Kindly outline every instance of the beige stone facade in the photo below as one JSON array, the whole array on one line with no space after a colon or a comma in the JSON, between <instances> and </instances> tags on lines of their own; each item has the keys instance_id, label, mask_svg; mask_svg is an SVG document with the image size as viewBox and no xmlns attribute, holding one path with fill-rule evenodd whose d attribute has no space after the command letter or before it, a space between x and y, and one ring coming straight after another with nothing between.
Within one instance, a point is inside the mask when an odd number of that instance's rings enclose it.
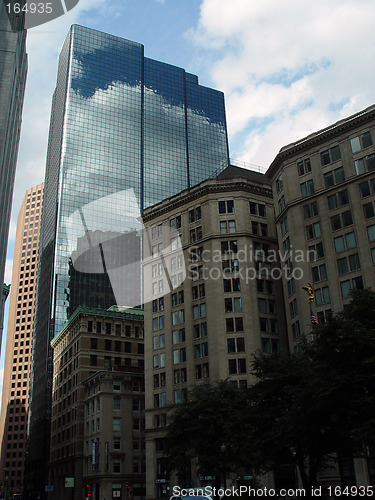
<instances>
[{"instance_id":1,"label":"beige stone facade","mask_svg":"<svg viewBox=\"0 0 375 500\"><path fill-rule=\"evenodd\" d=\"M294 351L301 336L311 334L312 314L320 324L324 323L328 314L340 312L350 299L350 289L375 288L375 105L281 149L266 174L272 184L275 207L275 224L277 228L279 247L289 271L283 275L284 298L290 351ZM346 477L347 484L369 485L375 480L374 469L375 457L369 455L368 460L347 457L338 462L342 477ZM336 483L340 480L337 470L331 469L322 473L322 481ZM314 300L310 303L304 288L310 283L314 289Z\"/></svg>"},{"instance_id":2,"label":"beige stone facade","mask_svg":"<svg viewBox=\"0 0 375 500\"><path fill-rule=\"evenodd\" d=\"M230 167L214 179L208 180L146 210L144 216L146 231L144 258L145 295L148 299L145 303L146 428L147 498L157 498L166 494L168 485L163 466L163 439L169 408L186 398L187 391L197 384L205 384L227 379L239 386L247 386L252 383L250 368L253 352L273 352L287 348L281 280L273 280L273 270L280 268L275 258L277 251L277 238L274 223L272 192L263 175L235 167ZM193 465L192 480L194 487L204 483L197 476Z\"/></svg>"},{"instance_id":3,"label":"beige stone facade","mask_svg":"<svg viewBox=\"0 0 375 500\"><path fill-rule=\"evenodd\" d=\"M49 478L53 491L49 496L55 500L83 500L89 492L93 500L110 500L114 490L119 499L141 498L144 481L143 434L144 364L143 311L134 309L121 310L115 306L108 311L83 307L79 307L59 334L51 342L54 352L53 394Z\"/></svg>"},{"instance_id":4,"label":"beige stone facade","mask_svg":"<svg viewBox=\"0 0 375 500\"><path fill-rule=\"evenodd\" d=\"M39 240L40 221L43 193L43 183L30 189L26 193L18 216L13 260L12 281L10 297L6 349L5 353L4 374L0 423L0 483L4 489L4 473L8 475L7 488L8 493L18 493L22 495L27 427L29 391L29 382L32 352L32 337Z\"/></svg>"},{"instance_id":5,"label":"beige stone facade","mask_svg":"<svg viewBox=\"0 0 375 500\"><path fill-rule=\"evenodd\" d=\"M303 287L311 283L315 289L315 298L311 304L313 313L322 324L329 313L340 311L349 300L348 294L351 288L375 288L375 123L375 105L355 115L283 148L275 159L266 173L272 183L276 214L275 221L280 249L289 265L290 272L283 280L289 344L292 351L300 336L311 332L310 303Z\"/></svg>"}]
</instances>

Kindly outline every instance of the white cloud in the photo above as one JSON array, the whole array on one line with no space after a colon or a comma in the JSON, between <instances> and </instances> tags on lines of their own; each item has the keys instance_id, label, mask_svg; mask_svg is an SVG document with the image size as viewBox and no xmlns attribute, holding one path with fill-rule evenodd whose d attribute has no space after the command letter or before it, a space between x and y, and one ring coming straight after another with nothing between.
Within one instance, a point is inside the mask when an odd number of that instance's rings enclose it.
<instances>
[{"instance_id":1,"label":"white cloud","mask_svg":"<svg viewBox=\"0 0 375 500\"><path fill-rule=\"evenodd\" d=\"M205 52L205 59L215 86L226 93L227 117L231 143L242 158L257 164L269 165L281 146L301 138L305 135L372 104L374 100L373 92L375 76L371 63L375 56L375 44L372 18L375 13L375 3L371 0L338 0L309 2L298 0L283 2L276 0L231 0L202 0L200 22L195 30L190 30L189 35Z\"/></svg>"}]
</instances>

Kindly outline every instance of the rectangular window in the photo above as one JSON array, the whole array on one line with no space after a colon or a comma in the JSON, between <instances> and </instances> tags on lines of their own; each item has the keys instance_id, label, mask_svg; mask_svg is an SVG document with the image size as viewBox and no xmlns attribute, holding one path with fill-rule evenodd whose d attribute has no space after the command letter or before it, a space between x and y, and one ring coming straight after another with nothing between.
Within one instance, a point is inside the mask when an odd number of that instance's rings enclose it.
<instances>
[{"instance_id":1,"label":"rectangular window","mask_svg":"<svg viewBox=\"0 0 375 500\"><path fill-rule=\"evenodd\" d=\"M316 282L327 279L327 273L325 264L322 264L322 265L314 267L312 267L312 272L313 282Z\"/></svg>"},{"instance_id":2,"label":"rectangular window","mask_svg":"<svg viewBox=\"0 0 375 500\"><path fill-rule=\"evenodd\" d=\"M233 338L227 339L227 349L228 353L245 352L245 345L243 336L238 338Z\"/></svg>"},{"instance_id":3,"label":"rectangular window","mask_svg":"<svg viewBox=\"0 0 375 500\"><path fill-rule=\"evenodd\" d=\"M350 139L351 148L353 154L372 145L372 141L371 132L369 131L364 133L359 136Z\"/></svg>"},{"instance_id":4,"label":"rectangular window","mask_svg":"<svg viewBox=\"0 0 375 500\"><path fill-rule=\"evenodd\" d=\"M320 242L312 246L311 244L309 247L309 260L312 262L324 257L324 249L323 244L324 243Z\"/></svg>"},{"instance_id":5,"label":"rectangular window","mask_svg":"<svg viewBox=\"0 0 375 500\"><path fill-rule=\"evenodd\" d=\"M113 417L113 431L121 431L121 418L117 417Z\"/></svg>"},{"instance_id":6,"label":"rectangular window","mask_svg":"<svg viewBox=\"0 0 375 500\"><path fill-rule=\"evenodd\" d=\"M260 217L266 217L266 206L262 204L258 204L258 212Z\"/></svg>"},{"instance_id":7,"label":"rectangular window","mask_svg":"<svg viewBox=\"0 0 375 500\"><path fill-rule=\"evenodd\" d=\"M225 320L226 324L227 332L229 333L234 332L234 319L232 318L228 318Z\"/></svg>"},{"instance_id":8,"label":"rectangular window","mask_svg":"<svg viewBox=\"0 0 375 500\"><path fill-rule=\"evenodd\" d=\"M281 231L282 236L283 236L287 233L288 229L288 221L286 216L280 223Z\"/></svg>"},{"instance_id":9,"label":"rectangular window","mask_svg":"<svg viewBox=\"0 0 375 500\"><path fill-rule=\"evenodd\" d=\"M299 320L292 324L292 330L293 340L295 340L301 336L301 334Z\"/></svg>"},{"instance_id":10,"label":"rectangular window","mask_svg":"<svg viewBox=\"0 0 375 500\"><path fill-rule=\"evenodd\" d=\"M300 185L301 192L301 196L304 197L314 194L315 190L314 186L314 182L311 178L311 180L305 182Z\"/></svg>"},{"instance_id":11,"label":"rectangular window","mask_svg":"<svg viewBox=\"0 0 375 500\"><path fill-rule=\"evenodd\" d=\"M266 299L264 299L258 298L258 310L261 312L267 312L267 303Z\"/></svg>"},{"instance_id":12,"label":"rectangular window","mask_svg":"<svg viewBox=\"0 0 375 500\"><path fill-rule=\"evenodd\" d=\"M370 242L375 241L375 224L372 225L367 227L367 231L369 240Z\"/></svg>"},{"instance_id":13,"label":"rectangular window","mask_svg":"<svg viewBox=\"0 0 375 500\"><path fill-rule=\"evenodd\" d=\"M352 149L352 153L355 153L361 150L360 138L359 137L355 137L355 138L350 139L351 149Z\"/></svg>"},{"instance_id":14,"label":"rectangular window","mask_svg":"<svg viewBox=\"0 0 375 500\"><path fill-rule=\"evenodd\" d=\"M317 222L306 226L306 231L307 241L316 237L321 237L320 224L321 223Z\"/></svg>"},{"instance_id":15,"label":"rectangular window","mask_svg":"<svg viewBox=\"0 0 375 500\"><path fill-rule=\"evenodd\" d=\"M339 167L339 168L332 171L326 173L324 176L325 187L328 188L336 184L343 182L345 179L345 175L343 167Z\"/></svg>"},{"instance_id":16,"label":"rectangular window","mask_svg":"<svg viewBox=\"0 0 375 500\"><path fill-rule=\"evenodd\" d=\"M259 204L251 201L249 202L250 208L250 213L253 215L257 215L263 217L267 216L266 215L266 206L262 204Z\"/></svg>"},{"instance_id":17,"label":"rectangular window","mask_svg":"<svg viewBox=\"0 0 375 500\"><path fill-rule=\"evenodd\" d=\"M355 236L354 232L349 233L345 234L345 242L347 249L355 248L357 245Z\"/></svg>"},{"instance_id":18,"label":"rectangular window","mask_svg":"<svg viewBox=\"0 0 375 500\"><path fill-rule=\"evenodd\" d=\"M346 210L348 211L342 212L341 216L342 218L342 223L343 227L346 227L353 224L353 222L351 210Z\"/></svg>"},{"instance_id":19,"label":"rectangular window","mask_svg":"<svg viewBox=\"0 0 375 500\"><path fill-rule=\"evenodd\" d=\"M370 202L363 205L363 210L364 218L367 219L374 217L375 214L374 209L373 202Z\"/></svg>"},{"instance_id":20,"label":"rectangular window","mask_svg":"<svg viewBox=\"0 0 375 500\"><path fill-rule=\"evenodd\" d=\"M321 165L324 166L332 162L339 160L341 157L340 149L338 145L324 151L320 153L321 161Z\"/></svg>"},{"instance_id":21,"label":"rectangular window","mask_svg":"<svg viewBox=\"0 0 375 500\"><path fill-rule=\"evenodd\" d=\"M316 201L306 205L303 207L304 211L304 216L305 220L313 217L318 215L319 213L318 209L318 205Z\"/></svg>"},{"instance_id":22,"label":"rectangular window","mask_svg":"<svg viewBox=\"0 0 375 500\"><path fill-rule=\"evenodd\" d=\"M347 281L340 282L341 295L343 299L344 298L348 297L349 294L351 289L351 285L350 280L345 280Z\"/></svg>"},{"instance_id":23,"label":"rectangular window","mask_svg":"<svg viewBox=\"0 0 375 500\"><path fill-rule=\"evenodd\" d=\"M298 175L300 176L305 174L311 172L311 165L310 158L308 158L297 162L297 167Z\"/></svg>"},{"instance_id":24,"label":"rectangular window","mask_svg":"<svg viewBox=\"0 0 375 500\"><path fill-rule=\"evenodd\" d=\"M341 227L346 227L353 224L352 214L350 210L346 211L341 213L342 214L337 214L331 217L331 227L333 231L336 230L343 228Z\"/></svg>"},{"instance_id":25,"label":"rectangular window","mask_svg":"<svg viewBox=\"0 0 375 500\"><path fill-rule=\"evenodd\" d=\"M356 247L356 242L355 235L352 231L352 233L348 233L344 235L334 238L334 244L336 253L338 253L345 250L346 249L350 249Z\"/></svg>"},{"instance_id":26,"label":"rectangular window","mask_svg":"<svg viewBox=\"0 0 375 500\"><path fill-rule=\"evenodd\" d=\"M173 364L178 364L178 363L186 361L186 348L180 348L182 349L173 350Z\"/></svg>"},{"instance_id":27,"label":"rectangular window","mask_svg":"<svg viewBox=\"0 0 375 500\"><path fill-rule=\"evenodd\" d=\"M348 257L349 261L349 266L351 271L354 271L360 269L360 262L358 253L354 254L353 254Z\"/></svg>"},{"instance_id":28,"label":"rectangular window","mask_svg":"<svg viewBox=\"0 0 375 500\"><path fill-rule=\"evenodd\" d=\"M359 184L359 190L361 198L364 198L371 195L371 191L370 189L369 182L367 181L365 181Z\"/></svg>"},{"instance_id":29,"label":"rectangular window","mask_svg":"<svg viewBox=\"0 0 375 500\"><path fill-rule=\"evenodd\" d=\"M195 228L190 230L190 243L193 243L201 239L202 239L203 234L202 231L202 226L199 226Z\"/></svg>"},{"instance_id":30,"label":"rectangular window","mask_svg":"<svg viewBox=\"0 0 375 500\"><path fill-rule=\"evenodd\" d=\"M340 252L345 250L344 236L340 236L335 238L334 239L334 244L336 253Z\"/></svg>"},{"instance_id":31,"label":"rectangular window","mask_svg":"<svg viewBox=\"0 0 375 500\"><path fill-rule=\"evenodd\" d=\"M292 318L298 314L298 304L296 298L289 303L290 311L290 317ZM269 330L264 330L267 331Z\"/></svg>"},{"instance_id":32,"label":"rectangular window","mask_svg":"<svg viewBox=\"0 0 375 500\"><path fill-rule=\"evenodd\" d=\"M246 360L245 358L241 358L239 359L229 359L228 362L228 368L229 374L241 374L246 373Z\"/></svg>"},{"instance_id":33,"label":"rectangular window","mask_svg":"<svg viewBox=\"0 0 375 500\"><path fill-rule=\"evenodd\" d=\"M290 296L295 293L296 289L295 280L296 279L292 278L287 282L288 296Z\"/></svg>"},{"instance_id":34,"label":"rectangular window","mask_svg":"<svg viewBox=\"0 0 375 500\"><path fill-rule=\"evenodd\" d=\"M267 353L274 353L279 352L280 349L279 344L279 340L266 338L261 338L262 344L262 352Z\"/></svg>"},{"instance_id":35,"label":"rectangular window","mask_svg":"<svg viewBox=\"0 0 375 500\"><path fill-rule=\"evenodd\" d=\"M181 310L172 312L172 325L176 325L184 322L184 309Z\"/></svg>"},{"instance_id":36,"label":"rectangular window","mask_svg":"<svg viewBox=\"0 0 375 500\"><path fill-rule=\"evenodd\" d=\"M341 275L346 273L349 271L347 259L346 257L338 259L337 260L338 274Z\"/></svg>"},{"instance_id":37,"label":"rectangular window","mask_svg":"<svg viewBox=\"0 0 375 500\"><path fill-rule=\"evenodd\" d=\"M220 233L223 234L227 234L228 232L228 228L227 221L220 221Z\"/></svg>"},{"instance_id":38,"label":"rectangular window","mask_svg":"<svg viewBox=\"0 0 375 500\"><path fill-rule=\"evenodd\" d=\"M371 171L375 169L375 155L373 154L372 154L360 159L359 159L354 162L356 173L357 175L361 175L367 171Z\"/></svg>"},{"instance_id":39,"label":"rectangular window","mask_svg":"<svg viewBox=\"0 0 375 500\"><path fill-rule=\"evenodd\" d=\"M358 276L352 279L352 285L353 289L362 289L364 288L362 276Z\"/></svg>"},{"instance_id":40,"label":"rectangular window","mask_svg":"<svg viewBox=\"0 0 375 500\"><path fill-rule=\"evenodd\" d=\"M278 194L283 188L283 177L281 173L276 180L276 190Z\"/></svg>"},{"instance_id":41,"label":"rectangular window","mask_svg":"<svg viewBox=\"0 0 375 500\"><path fill-rule=\"evenodd\" d=\"M234 213L234 201L232 200L228 200L226 201L219 201L218 204L219 212L220 214L229 213Z\"/></svg>"},{"instance_id":42,"label":"rectangular window","mask_svg":"<svg viewBox=\"0 0 375 500\"><path fill-rule=\"evenodd\" d=\"M286 205L285 198L284 194L280 199L279 198L278 205L279 213L281 213L284 209Z\"/></svg>"},{"instance_id":43,"label":"rectangular window","mask_svg":"<svg viewBox=\"0 0 375 500\"><path fill-rule=\"evenodd\" d=\"M341 219L340 214L339 214L332 216L330 220L331 220L331 227L333 231L336 230L341 229Z\"/></svg>"},{"instance_id":44,"label":"rectangular window","mask_svg":"<svg viewBox=\"0 0 375 500\"><path fill-rule=\"evenodd\" d=\"M327 286L315 290L315 302L317 306L325 303L329 303L330 301L330 296L329 287Z\"/></svg>"},{"instance_id":45,"label":"rectangular window","mask_svg":"<svg viewBox=\"0 0 375 500\"><path fill-rule=\"evenodd\" d=\"M198 207L189 211L189 222L191 223L201 219L201 207Z\"/></svg>"},{"instance_id":46,"label":"rectangular window","mask_svg":"<svg viewBox=\"0 0 375 500\"><path fill-rule=\"evenodd\" d=\"M343 189L345 190L342 190L337 193L338 197L338 205L341 206L347 205L349 202L349 197L347 189Z\"/></svg>"},{"instance_id":47,"label":"rectangular window","mask_svg":"<svg viewBox=\"0 0 375 500\"><path fill-rule=\"evenodd\" d=\"M258 215L257 204L258 203L252 202L250 200L250 213L253 215Z\"/></svg>"},{"instance_id":48,"label":"rectangular window","mask_svg":"<svg viewBox=\"0 0 375 500\"><path fill-rule=\"evenodd\" d=\"M243 331L243 321L242 317L239 317L235 318L226 318L226 331L229 333L237 331Z\"/></svg>"},{"instance_id":49,"label":"rectangular window","mask_svg":"<svg viewBox=\"0 0 375 500\"><path fill-rule=\"evenodd\" d=\"M157 354L153 355L153 366L154 368L158 368L159 366L159 356L160 355ZM154 339L157 339L157 337L154 337Z\"/></svg>"}]
</instances>

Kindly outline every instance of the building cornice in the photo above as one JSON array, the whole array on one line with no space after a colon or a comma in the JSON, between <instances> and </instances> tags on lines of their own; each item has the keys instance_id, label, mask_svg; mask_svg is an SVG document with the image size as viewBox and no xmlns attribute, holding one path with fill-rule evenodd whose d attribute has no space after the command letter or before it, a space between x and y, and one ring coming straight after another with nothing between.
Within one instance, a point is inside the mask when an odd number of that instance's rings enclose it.
<instances>
[{"instance_id":1,"label":"building cornice","mask_svg":"<svg viewBox=\"0 0 375 500\"><path fill-rule=\"evenodd\" d=\"M64 334L69 328L75 320L75 319L81 315L98 315L108 317L113 317L122 319L126 319L134 321L143 322L143 314L139 313L133 313L125 311L118 311L108 310L97 308L93 308L85 306L79 306L72 315L59 332L51 341L51 346L54 347L58 340L62 338Z\"/></svg>"},{"instance_id":2,"label":"building cornice","mask_svg":"<svg viewBox=\"0 0 375 500\"><path fill-rule=\"evenodd\" d=\"M218 194L236 191L240 191L253 194L258 195L272 199L272 189L261 186L258 186L242 178L238 178L231 180L208 180L199 185L188 190L183 191L177 195L166 199L155 205L146 209L143 215L143 222L147 223L158 217L169 213L174 210L184 206L200 198L214 194Z\"/></svg>"},{"instance_id":3,"label":"building cornice","mask_svg":"<svg viewBox=\"0 0 375 500\"><path fill-rule=\"evenodd\" d=\"M332 139L359 126L375 119L375 105L372 105L364 110L345 119L339 121L332 125L310 135L300 140L283 147L275 158L264 175L272 182L275 176L278 172L283 162L297 155L302 154L313 147Z\"/></svg>"}]
</instances>

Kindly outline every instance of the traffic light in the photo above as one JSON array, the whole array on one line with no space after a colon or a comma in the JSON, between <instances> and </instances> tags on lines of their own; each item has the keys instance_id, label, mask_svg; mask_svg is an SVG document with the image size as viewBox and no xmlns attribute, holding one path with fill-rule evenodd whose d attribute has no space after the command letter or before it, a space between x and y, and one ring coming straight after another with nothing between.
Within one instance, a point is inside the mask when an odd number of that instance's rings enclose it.
<instances>
[{"instance_id":1,"label":"traffic light","mask_svg":"<svg viewBox=\"0 0 375 500\"><path fill-rule=\"evenodd\" d=\"M92 496L90 490L90 484L85 484L85 494L86 498L91 498Z\"/></svg>"},{"instance_id":2,"label":"traffic light","mask_svg":"<svg viewBox=\"0 0 375 500\"><path fill-rule=\"evenodd\" d=\"M130 484L128 483L130 482L126 482L125 484L127 492L128 499L129 498L130 498L132 494L132 488Z\"/></svg>"}]
</instances>

